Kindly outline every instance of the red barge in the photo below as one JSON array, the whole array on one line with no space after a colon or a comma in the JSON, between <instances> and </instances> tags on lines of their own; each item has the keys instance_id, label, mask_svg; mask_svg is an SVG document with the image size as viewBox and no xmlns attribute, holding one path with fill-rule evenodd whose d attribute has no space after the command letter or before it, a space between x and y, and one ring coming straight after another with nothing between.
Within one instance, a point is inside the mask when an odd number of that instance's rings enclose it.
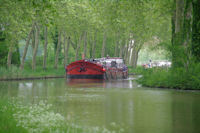
<instances>
[{"instance_id":1,"label":"red barge","mask_svg":"<svg viewBox=\"0 0 200 133\"><path fill-rule=\"evenodd\" d=\"M124 62L122 58L114 58L106 57L108 58L90 59L85 59L73 62L66 66L65 71L66 69L66 75L68 79L124 79L128 77L128 69Z\"/></svg>"}]
</instances>

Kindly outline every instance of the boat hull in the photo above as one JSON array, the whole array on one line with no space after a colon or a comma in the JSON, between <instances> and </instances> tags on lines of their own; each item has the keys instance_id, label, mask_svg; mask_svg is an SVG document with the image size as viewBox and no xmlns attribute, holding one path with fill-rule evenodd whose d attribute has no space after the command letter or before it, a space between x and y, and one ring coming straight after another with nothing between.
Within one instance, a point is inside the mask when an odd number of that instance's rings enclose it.
<instances>
[{"instance_id":1,"label":"boat hull","mask_svg":"<svg viewBox=\"0 0 200 133\"><path fill-rule=\"evenodd\" d=\"M105 70L102 65L93 63L93 62L82 60L77 61L73 62L66 67L66 74L68 79L104 79Z\"/></svg>"},{"instance_id":2,"label":"boat hull","mask_svg":"<svg viewBox=\"0 0 200 133\"><path fill-rule=\"evenodd\" d=\"M82 74L73 74L75 75L71 74L67 74L67 78L72 79L104 79L104 74L96 75Z\"/></svg>"}]
</instances>

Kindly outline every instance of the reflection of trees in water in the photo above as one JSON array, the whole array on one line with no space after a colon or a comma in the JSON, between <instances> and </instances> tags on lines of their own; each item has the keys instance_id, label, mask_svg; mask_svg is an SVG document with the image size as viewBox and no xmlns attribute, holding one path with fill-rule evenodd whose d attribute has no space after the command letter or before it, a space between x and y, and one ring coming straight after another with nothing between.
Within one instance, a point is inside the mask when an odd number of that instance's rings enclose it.
<instances>
[{"instance_id":1,"label":"reflection of trees in water","mask_svg":"<svg viewBox=\"0 0 200 133\"><path fill-rule=\"evenodd\" d=\"M171 132L172 127L171 126L172 115L171 112L171 103L169 99L171 98L170 93L157 93L145 91L144 90L142 91L130 91L112 92L108 93L106 97L105 115L106 121L106 126L110 123L114 122L120 125L125 125L125 129L127 126L128 128L126 132L132 133L135 132L145 132L154 133L167 132Z\"/></svg>"},{"instance_id":2,"label":"reflection of trees in water","mask_svg":"<svg viewBox=\"0 0 200 133\"><path fill-rule=\"evenodd\" d=\"M138 91L126 92L111 92L107 94L106 99L105 113L106 125L113 122L120 124L121 123L129 127L127 132L131 133L134 132L141 132L158 133L162 132L179 133L179 132L184 133L193 132L195 133L200 131L199 122L200 124L200 116L199 114L200 110L200 106L198 103L200 99L199 95L191 94L186 94L189 92L185 92L183 96L180 92L174 94L171 90L164 91L154 90L156 91L144 90L136 90Z\"/></svg>"},{"instance_id":3,"label":"reflection of trees in water","mask_svg":"<svg viewBox=\"0 0 200 133\"><path fill-rule=\"evenodd\" d=\"M6 81L1 81L0 84L0 96L3 97L16 97L18 93L18 89L19 85L17 82L13 81L14 82Z\"/></svg>"},{"instance_id":4,"label":"reflection of trees in water","mask_svg":"<svg viewBox=\"0 0 200 133\"><path fill-rule=\"evenodd\" d=\"M179 132L184 133L199 133L200 131L199 122L200 124L200 105L199 103L200 99L199 95L194 95L196 94L191 95L190 93L186 92L184 92L184 95L182 94L175 93L173 96L172 113L173 123L173 132L175 133Z\"/></svg>"}]
</instances>

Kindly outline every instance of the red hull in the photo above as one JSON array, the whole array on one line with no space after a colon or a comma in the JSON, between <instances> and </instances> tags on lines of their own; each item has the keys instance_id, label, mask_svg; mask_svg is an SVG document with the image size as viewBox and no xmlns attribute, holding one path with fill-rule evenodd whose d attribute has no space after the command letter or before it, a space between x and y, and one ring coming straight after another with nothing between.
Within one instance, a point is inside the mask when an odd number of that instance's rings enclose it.
<instances>
[{"instance_id":1,"label":"red hull","mask_svg":"<svg viewBox=\"0 0 200 133\"><path fill-rule=\"evenodd\" d=\"M73 62L66 67L66 70L67 78L72 79L104 79L104 76L105 70L102 65L98 64L88 61L82 60L77 61Z\"/></svg>"}]
</instances>

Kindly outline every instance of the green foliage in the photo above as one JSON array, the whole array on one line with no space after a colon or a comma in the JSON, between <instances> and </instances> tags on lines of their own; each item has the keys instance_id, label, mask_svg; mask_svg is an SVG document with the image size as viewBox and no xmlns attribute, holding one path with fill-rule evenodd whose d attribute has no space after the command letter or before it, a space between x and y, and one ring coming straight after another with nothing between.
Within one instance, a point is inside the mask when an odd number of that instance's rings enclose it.
<instances>
[{"instance_id":1,"label":"green foliage","mask_svg":"<svg viewBox=\"0 0 200 133\"><path fill-rule=\"evenodd\" d=\"M200 62L200 16L199 11L200 13L200 6L199 8L200 2L200 1L197 1L193 3L193 17L194 15L193 26L192 41L192 52L195 57L196 57L198 63L199 60Z\"/></svg>"},{"instance_id":2,"label":"green foliage","mask_svg":"<svg viewBox=\"0 0 200 133\"><path fill-rule=\"evenodd\" d=\"M144 69L142 66L138 66L135 68L129 66L128 69L129 74L143 74L144 70Z\"/></svg>"},{"instance_id":3,"label":"green foliage","mask_svg":"<svg viewBox=\"0 0 200 133\"><path fill-rule=\"evenodd\" d=\"M19 42L26 39L33 23L38 23L41 29L40 38L40 45L44 44L43 29L46 25L48 28L48 53L54 54L57 44L57 32L60 31L70 37L74 46L70 46L69 57L70 61L74 60L76 48L79 41L79 36L84 32L88 32L87 43L88 41L87 50L88 54L87 58L91 58L89 56L92 50L92 45L93 45L95 36L96 36L96 57L100 57L103 37L103 33L106 32L107 36L106 49L106 53L113 57L116 44L118 40L123 47L130 37L130 33L136 41L137 40L139 47L154 36L160 36L161 39L168 38L168 33L171 33L169 29L170 23L169 11L172 3L161 0L155 1L156 0L146 1L130 1L132 0L124 1L103 1L83 0L85 1L77 0L64 0L58 1L46 0L12 1L2 0L0 4L3 8L0 9L0 17L1 23L0 28L4 30L7 42L7 48L13 45L18 45ZM82 39L80 51L84 50ZM15 44L12 42L18 42ZM79 51L79 57L81 55ZM94 34L97 32L97 35Z\"/></svg>"},{"instance_id":4,"label":"green foliage","mask_svg":"<svg viewBox=\"0 0 200 133\"><path fill-rule=\"evenodd\" d=\"M8 52L7 54L8 50L7 47L5 43L5 41L0 41L0 65L5 65L7 60L7 56Z\"/></svg>"},{"instance_id":5,"label":"green foliage","mask_svg":"<svg viewBox=\"0 0 200 133\"><path fill-rule=\"evenodd\" d=\"M17 126L17 121L14 119L13 114L17 112L16 108L15 107L8 99L4 98L1 97L0 102L0 133L6 133L4 132L11 133L27 133L28 131L23 128L19 126Z\"/></svg>"},{"instance_id":6,"label":"green foliage","mask_svg":"<svg viewBox=\"0 0 200 133\"><path fill-rule=\"evenodd\" d=\"M8 50L8 46L6 45L6 41L4 40L2 41L0 41L0 66L5 66L7 61ZM18 49L19 51L17 44L14 49L15 49L12 54L13 58L12 59L12 64L19 65L20 61L20 57L19 53Z\"/></svg>"},{"instance_id":7,"label":"green foliage","mask_svg":"<svg viewBox=\"0 0 200 133\"><path fill-rule=\"evenodd\" d=\"M168 88L183 89L200 89L200 63L196 64L194 64L189 67L187 71L185 68L172 68L174 69L161 68L143 69L142 73L143 77L142 78L138 80L138 82L145 86L154 87Z\"/></svg>"}]
</instances>

